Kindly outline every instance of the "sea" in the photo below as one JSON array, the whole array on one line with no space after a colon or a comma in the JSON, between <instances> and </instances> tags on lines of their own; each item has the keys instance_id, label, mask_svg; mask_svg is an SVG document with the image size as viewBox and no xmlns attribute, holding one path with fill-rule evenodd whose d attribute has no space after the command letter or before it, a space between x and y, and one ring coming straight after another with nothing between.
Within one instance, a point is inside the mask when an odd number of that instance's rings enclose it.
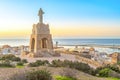
<instances>
[{"instance_id":1,"label":"sea","mask_svg":"<svg viewBox=\"0 0 120 80\"><path fill-rule=\"evenodd\" d=\"M58 46L62 46L66 48L74 48L77 44L79 46L83 46L83 47L87 45L87 46L92 47L93 47L97 50L102 52L111 53L116 52L120 52L120 39L53 39L53 44L56 45L54 44L58 43ZM24 45L27 46L29 45L30 41L29 39L0 39L0 46L5 45L9 45L13 47L16 46ZM111 46L114 48L103 48L102 46ZM97 46L101 46L102 47L95 47ZM119 47L118 49L117 47L116 49L116 45L118 47Z\"/></svg>"}]
</instances>

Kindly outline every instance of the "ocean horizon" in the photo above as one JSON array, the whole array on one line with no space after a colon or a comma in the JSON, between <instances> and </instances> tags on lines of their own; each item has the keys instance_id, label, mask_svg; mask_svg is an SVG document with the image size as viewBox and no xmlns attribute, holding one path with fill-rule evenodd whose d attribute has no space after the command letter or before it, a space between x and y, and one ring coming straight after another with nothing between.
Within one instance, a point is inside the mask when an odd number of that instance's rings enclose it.
<instances>
[{"instance_id":1,"label":"ocean horizon","mask_svg":"<svg viewBox=\"0 0 120 80\"><path fill-rule=\"evenodd\" d=\"M70 46L73 45L96 45L111 46L120 46L120 39L74 39L70 38L72 39L68 38L69 39L65 38L59 38L61 39L57 38L59 39L56 38L54 39L53 40L53 44L55 45L57 41L58 43L58 45ZM23 45L28 46L29 46L30 39L0 39L0 46L4 45L17 46Z\"/></svg>"},{"instance_id":2,"label":"ocean horizon","mask_svg":"<svg viewBox=\"0 0 120 80\"><path fill-rule=\"evenodd\" d=\"M58 42L58 46L66 48L75 48L75 45L79 45L79 49L81 47L87 47L85 48L94 47L95 49L96 50L101 52L105 52L109 54L116 52L120 52L120 49L116 48L115 49L113 48L106 48L102 46L107 46L116 47L116 46L120 48L120 39L67 39L61 38L63 39L53 39L53 43L55 46L56 42ZM25 46L29 46L30 40L31 39L0 39L0 45L2 48L2 45L10 45L11 47L24 45ZM100 46L101 47L96 47L96 46Z\"/></svg>"}]
</instances>

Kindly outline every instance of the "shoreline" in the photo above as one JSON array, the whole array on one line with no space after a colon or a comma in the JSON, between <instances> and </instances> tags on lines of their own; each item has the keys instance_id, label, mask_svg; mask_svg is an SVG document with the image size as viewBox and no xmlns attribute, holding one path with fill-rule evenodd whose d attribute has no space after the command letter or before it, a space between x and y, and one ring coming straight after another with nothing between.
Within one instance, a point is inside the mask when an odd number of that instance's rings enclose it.
<instances>
[{"instance_id":1,"label":"shoreline","mask_svg":"<svg viewBox=\"0 0 120 80\"><path fill-rule=\"evenodd\" d=\"M77 45L73 45L69 44L71 45L66 44L68 45L64 44L60 44L58 45L56 45L62 47L67 46L72 46L85 47L97 47L110 48L120 48L120 45L105 45L93 44L89 44ZM9 45L9 46L13 47L24 46L28 46L29 48L29 45L25 45L23 44L14 46L14 45L5 44L3 45L0 45L0 47L1 47L5 45ZM56 44L52 44L55 46Z\"/></svg>"},{"instance_id":2,"label":"shoreline","mask_svg":"<svg viewBox=\"0 0 120 80\"><path fill-rule=\"evenodd\" d=\"M74 46L83 47L97 47L106 48L119 49L120 49L120 45L97 45L90 44L86 45L57 45L61 47L64 46L62 47L67 46L73 46L76 47Z\"/></svg>"}]
</instances>

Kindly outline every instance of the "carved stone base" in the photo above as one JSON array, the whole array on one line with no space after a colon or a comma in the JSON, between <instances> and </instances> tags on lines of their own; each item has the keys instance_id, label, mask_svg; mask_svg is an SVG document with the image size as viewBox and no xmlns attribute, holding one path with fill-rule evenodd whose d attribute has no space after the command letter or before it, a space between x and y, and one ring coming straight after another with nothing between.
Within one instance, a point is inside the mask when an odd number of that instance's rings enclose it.
<instances>
[{"instance_id":1,"label":"carved stone base","mask_svg":"<svg viewBox=\"0 0 120 80\"><path fill-rule=\"evenodd\" d=\"M42 51L38 52L39 53L29 52L25 51L21 53L21 57L36 58L41 57L57 57L62 56L59 54L61 53L56 51L50 50L51 51L45 50Z\"/></svg>"}]
</instances>

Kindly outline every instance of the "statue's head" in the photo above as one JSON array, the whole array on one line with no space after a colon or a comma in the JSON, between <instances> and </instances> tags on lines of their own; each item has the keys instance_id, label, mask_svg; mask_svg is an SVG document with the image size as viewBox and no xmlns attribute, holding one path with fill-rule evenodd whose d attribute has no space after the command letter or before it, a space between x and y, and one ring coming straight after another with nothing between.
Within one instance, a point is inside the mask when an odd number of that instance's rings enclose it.
<instances>
[{"instance_id":1,"label":"statue's head","mask_svg":"<svg viewBox=\"0 0 120 80\"><path fill-rule=\"evenodd\" d=\"M38 16L45 14L44 13L41 7L38 14Z\"/></svg>"}]
</instances>

